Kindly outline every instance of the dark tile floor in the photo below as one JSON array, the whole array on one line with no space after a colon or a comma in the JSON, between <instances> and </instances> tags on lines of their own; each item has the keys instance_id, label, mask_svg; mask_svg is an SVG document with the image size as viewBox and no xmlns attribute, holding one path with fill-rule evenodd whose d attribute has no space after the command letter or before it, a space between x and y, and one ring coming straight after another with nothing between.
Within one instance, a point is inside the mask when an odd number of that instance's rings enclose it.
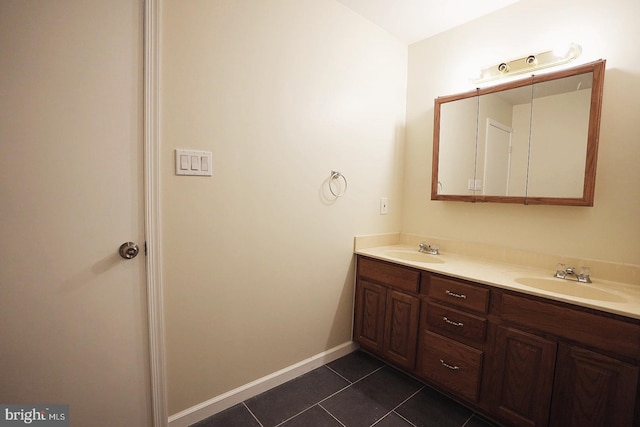
<instances>
[{"instance_id":1,"label":"dark tile floor","mask_svg":"<svg viewBox=\"0 0 640 427\"><path fill-rule=\"evenodd\" d=\"M491 427L495 425L457 403L410 377L390 367L363 352L357 351L223 411L193 425L192 427L333 427L448 427Z\"/></svg>"}]
</instances>

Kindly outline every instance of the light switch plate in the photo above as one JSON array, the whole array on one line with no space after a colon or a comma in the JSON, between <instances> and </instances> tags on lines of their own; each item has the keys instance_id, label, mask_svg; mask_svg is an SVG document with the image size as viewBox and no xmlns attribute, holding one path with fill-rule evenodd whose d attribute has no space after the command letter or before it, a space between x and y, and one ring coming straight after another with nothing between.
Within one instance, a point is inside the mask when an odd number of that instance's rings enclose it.
<instances>
[{"instance_id":1,"label":"light switch plate","mask_svg":"<svg viewBox=\"0 0 640 427\"><path fill-rule=\"evenodd\" d=\"M212 176L212 152L208 151L187 150L179 149L175 149L175 171L176 175L207 176Z\"/></svg>"},{"instance_id":2,"label":"light switch plate","mask_svg":"<svg viewBox=\"0 0 640 427\"><path fill-rule=\"evenodd\" d=\"M483 190L482 189L482 181L483 180L470 178L469 180L468 178L468 190L479 191Z\"/></svg>"}]
</instances>

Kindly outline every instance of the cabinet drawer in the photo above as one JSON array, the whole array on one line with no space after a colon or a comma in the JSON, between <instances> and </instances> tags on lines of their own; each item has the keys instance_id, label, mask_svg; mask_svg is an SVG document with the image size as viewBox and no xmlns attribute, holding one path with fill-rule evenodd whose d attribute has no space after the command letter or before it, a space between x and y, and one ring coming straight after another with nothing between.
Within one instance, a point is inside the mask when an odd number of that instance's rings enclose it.
<instances>
[{"instance_id":1,"label":"cabinet drawer","mask_svg":"<svg viewBox=\"0 0 640 427\"><path fill-rule=\"evenodd\" d=\"M426 319L428 329L456 340L465 342L469 341L475 344L482 345L485 341L487 322L485 318L480 317L434 303L428 303L426 307L427 312Z\"/></svg>"},{"instance_id":2,"label":"cabinet drawer","mask_svg":"<svg viewBox=\"0 0 640 427\"><path fill-rule=\"evenodd\" d=\"M357 262L357 267L358 275L373 281L384 284L388 286L412 292L417 293L420 279L420 273L419 271L359 256Z\"/></svg>"},{"instance_id":3,"label":"cabinet drawer","mask_svg":"<svg viewBox=\"0 0 640 427\"><path fill-rule=\"evenodd\" d=\"M476 311L482 313L487 313L489 298L489 289L437 276L432 276L430 282L427 295L431 298L459 307Z\"/></svg>"},{"instance_id":4,"label":"cabinet drawer","mask_svg":"<svg viewBox=\"0 0 640 427\"><path fill-rule=\"evenodd\" d=\"M428 331L424 331L421 340L421 345L419 359L419 374L424 377L433 381L471 401L477 401L483 357L483 352Z\"/></svg>"}]
</instances>

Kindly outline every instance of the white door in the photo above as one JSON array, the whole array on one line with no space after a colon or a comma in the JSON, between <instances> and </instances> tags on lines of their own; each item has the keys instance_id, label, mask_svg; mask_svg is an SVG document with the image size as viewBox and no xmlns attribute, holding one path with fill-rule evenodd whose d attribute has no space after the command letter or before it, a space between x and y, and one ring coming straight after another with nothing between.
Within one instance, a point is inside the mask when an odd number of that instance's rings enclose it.
<instances>
[{"instance_id":1,"label":"white door","mask_svg":"<svg viewBox=\"0 0 640 427\"><path fill-rule=\"evenodd\" d=\"M116 253L120 244L131 240L144 247L142 160L142 1L125 0L1 0L0 9L0 404L69 404L71 426L151 426L151 413L144 253L126 261Z\"/></svg>"},{"instance_id":2,"label":"white door","mask_svg":"<svg viewBox=\"0 0 640 427\"><path fill-rule=\"evenodd\" d=\"M511 138L512 132L511 128L496 121L491 119L487 119L487 124L484 171L484 186L483 190L485 195L508 196L511 160Z\"/></svg>"}]
</instances>

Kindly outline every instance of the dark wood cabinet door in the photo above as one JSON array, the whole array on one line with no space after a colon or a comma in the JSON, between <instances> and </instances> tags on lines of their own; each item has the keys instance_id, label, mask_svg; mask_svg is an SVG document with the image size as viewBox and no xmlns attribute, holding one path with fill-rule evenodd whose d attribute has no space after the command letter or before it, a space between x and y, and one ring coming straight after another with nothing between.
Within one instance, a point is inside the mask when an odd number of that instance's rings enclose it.
<instances>
[{"instance_id":1,"label":"dark wood cabinet door","mask_svg":"<svg viewBox=\"0 0 640 427\"><path fill-rule=\"evenodd\" d=\"M555 361L557 346L556 342L510 327L500 326L497 331L493 373L497 379L497 383L495 409L498 415L510 425L519 426L544 426L548 424L551 401Z\"/></svg>"},{"instance_id":2,"label":"dark wood cabinet door","mask_svg":"<svg viewBox=\"0 0 640 427\"><path fill-rule=\"evenodd\" d=\"M383 350L383 342L384 332L386 295L387 291L385 287L363 280L359 279L357 283L354 326L354 341L358 342L363 348L378 354L382 356Z\"/></svg>"},{"instance_id":3,"label":"dark wood cabinet door","mask_svg":"<svg viewBox=\"0 0 640 427\"><path fill-rule=\"evenodd\" d=\"M560 343L558 351L557 365L550 425L554 427L593 427L632 426L633 422L638 380L638 367L630 365L618 360L581 348Z\"/></svg>"},{"instance_id":4,"label":"dark wood cabinet door","mask_svg":"<svg viewBox=\"0 0 640 427\"><path fill-rule=\"evenodd\" d=\"M384 345L384 357L401 367L412 371L415 365L420 302L418 298L398 291L389 290L387 293L385 326Z\"/></svg>"}]
</instances>

